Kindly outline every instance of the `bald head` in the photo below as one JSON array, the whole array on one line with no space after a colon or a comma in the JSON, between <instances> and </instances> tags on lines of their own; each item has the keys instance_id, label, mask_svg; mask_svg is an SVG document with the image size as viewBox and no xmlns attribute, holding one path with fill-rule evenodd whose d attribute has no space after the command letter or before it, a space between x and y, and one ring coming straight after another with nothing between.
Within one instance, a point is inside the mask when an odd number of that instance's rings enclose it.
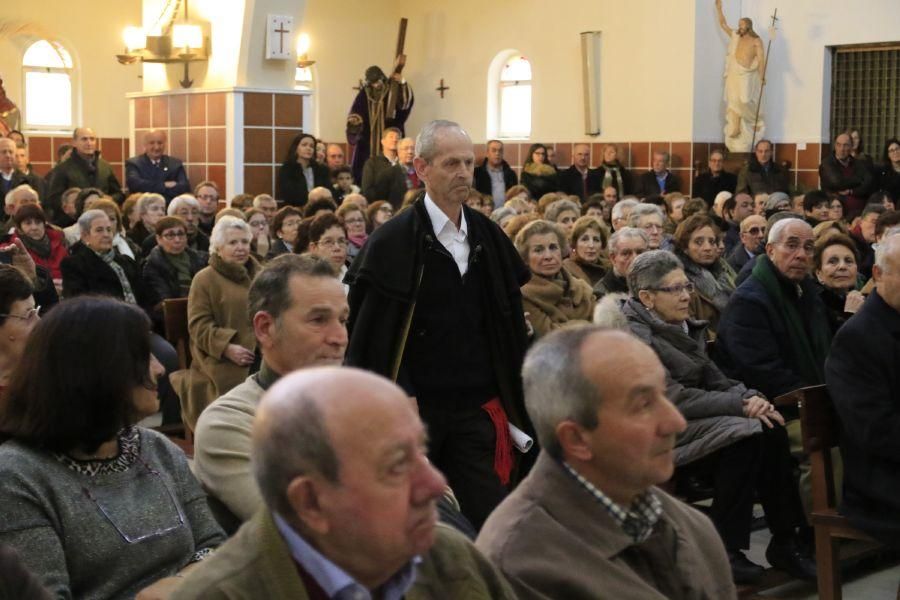
<instances>
[{"instance_id":1,"label":"bald head","mask_svg":"<svg viewBox=\"0 0 900 600\"><path fill-rule=\"evenodd\" d=\"M97 140L96 135L91 128L83 127L79 127L74 130L73 135L73 144L77 153L85 158L92 158L97 148Z\"/></svg>"},{"instance_id":2,"label":"bald head","mask_svg":"<svg viewBox=\"0 0 900 600\"><path fill-rule=\"evenodd\" d=\"M407 398L400 388L388 380L368 372L351 368L317 367L294 372L280 379L264 396L257 410L252 437L252 453L257 480L267 505L284 515L289 515L291 511L285 494L291 481L301 475L316 475L334 483L340 481L341 469L340 454L345 453L356 443L365 442L376 424L396 414L411 416L418 420Z\"/></svg>"},{"instance_id":3,"label":"bald head","mask_svg":"<svg viewBox=\"0 0 900 600\"><path fill-rule=\"evenodd\" d=\"M164 131L160 130L150 130L143 136L144 150L146 155L153 161L158 161L164 155L166 140L166 135Z\"/></svg>"},{"instance_id":4,"label":"bald head","mask_svg":"<svg viewBox=\"0 0 900 600\"><path fill-rule=\"evenodd\" d=\"M309 192L308 197L308 203L315 202L321 200L333 200L333 196L332 191L325 187L320 186L314 188Z\"/></svg>"}]
</instances>

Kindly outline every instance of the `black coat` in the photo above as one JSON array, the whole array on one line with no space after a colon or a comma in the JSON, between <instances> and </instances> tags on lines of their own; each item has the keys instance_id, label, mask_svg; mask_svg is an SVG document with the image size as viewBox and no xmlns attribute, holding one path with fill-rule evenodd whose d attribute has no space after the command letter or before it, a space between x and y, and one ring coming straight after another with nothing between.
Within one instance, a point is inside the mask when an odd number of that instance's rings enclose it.
<instances>
[{"instance_id":1,"label":"black coat","mask_svg":"<svg viewBox=\"0 0 900 600\"><path fill-rule=\"evenodd\" d=\"M558 172L551 167L550 169L538 167L526 167L526 169L532 168L535 172L529 172L527 169L522 171L520 179L521 184L527 188L532 198L535 202L539 201L542 196L548 193L554 192L558 192L560 188Z\"/></svg>"},{"instance_id":2,"label":"black coat","mask_svg":"<svg viewBox=\"0 0 900 600\"><path fill-rule=\"evenodd\" d=\"M788 172L772 160L766 171L753 154L751 155L749 161L741 170L739 174L735 193L747 193L753 196L762 193L770 194L777 191L789 193L789 183Z\"/></svg>"},{"instance_id":3,"label":"black coat","mask_svg":"<svg viewBox=\"0 0 900 600\"><path fill-rule=\"evenodd\" d=\"M309 191L302 167L297 162L289 162L282 165L279 169L278 176L279 188L278 199L283 200L285 204L301 208L307 204ZM330 190L332 185L329 172L326 166L315 163L311 163L313 171L314 187L324 187Z\"/></svg>"},{"instance_id":4,"label":"black coat","mask_svg":"<svg viewBox=\"0 0 900 600\"><path fill-rule=\"evenodd\" d=\"M895 202L900 201L900 172L894 170L892 165L888 164L880 166L878 180L878 189L890 193Z\"/></svg>"},{"instance_id":5,"label":"black coat","mask_svg":"<svg viewBox=\"0 0 900 600\"><path fill-rule=\"evenodd\" d=\"M126 184L130 193L142 192L160 194L166 199L167 203L179 195L191 192L191 187L181 160L164 154L159 161L159 166L155 166L145 153L128 159L125 164ZM172 187L166 187L165 183L171 181L177 184Z\"/></svg>"},{"instance_id":6,"label":"black coat","mask_svg":"<svg viewBox=\"0 0 900 600\"><path fill-rule=\"evenodd\" d=\"M654 171L650 170L642 174L638 177L634 192L634 194L641 198L657 195L661 195L659 185ZM680 192L681 188L680 178L670 171L665 181L665 189L663 193Z\"/></svg>"},{"instance_id":7,"label":"black coat","mask_svg":"<svg viewBox=\"0 0 900 600\"><path fill-rule=\"evenodd\" d=\"M351 312L348 327L350 337L346 357L347 364L392 377L393 367L404 344L403 335L404 327L414 308L423 274L426 245L437 243L422 199L412 209L404 211L374 231L351 266L344 281L351 286L348 298ZM529 279L529 272L510 241L499 227L482 214L463 205L471 239L477 240L487 279L492 284L483 290L483 306L500 397L510 422L526 431L532 431L524 408L520 372L527 345L526 328L520 288ZM401 386L410 384L401 380Z\"/></svg>"},{"instance_id":8,"label":"black coat","mask_svg":"<svg viewBox=\"0 0 900 600\"><path fill-rule=\"evenodd\" d=\"M79 241L70 248L70 256L61 261L61 267L63 282L63 296L67 299L86 294L103 295L124 300L124 292L118 277L112 268L90 248ZM147 307L147 296L139 264L129 257L117 253L115 259L125 273L138 304L143 307Z\"/></svg>"},{"instance_id":9,"label":"black coat","mask_svg":"<svg viewBox=\"0 0 900 600\"><path fill-rule=\"evenodd\" d=\"M474 169L474 186L476 190L483 194L492 195L493 189L491 177L487 167L487 158L485 158L481 165ZM519 182L516 174L504 159L502 166L505 190L508 190Z\"/></svg>"},{"instance_id":10,"label":"black coat","mask_svg":"<svg viewBox=\"0 0 900 600\"><path fill-rule=\"evenodd\" d=\"M384 176L393 166L388 158L382 155L378 155L368 159L363 166L363 173L361 183L360 181L361 192L370 203L379 200L388 200L389 184L389 179Z\"/></svg>"},{"instance_id":11,"label":"black coat","mask_svg":"<svg viewBox=\"0 0 900 600\"><path fill-rule=\"evenodd\" d=\"M751 275L734 291L719 321L714 356L715 361L726 375L762 392L771 399L798 388L821 383L821 381L804 381L799 373L788 342L788 326L785 316L780 311L759 279ZM804 319L807 332L814 326L830 330L825 307L819 295L815 282L808 276L801 285L804 294L797 300L798 310ZM781 283L789 289L792 285L784 278ZM756 260L770 260L763 255Z\"/></svg>"},{"instance_id":12,"label":"black coat","mask_svg":"<svg viewBox=\"0 0 900 600\"><path fill-rule=\"evenodd\" d=\"M631 173L618 161L615 163L609 163L609 168L613 168L617 167L621 176L621 186L623 191L619 196L631 194L633 189L633 183ZM607 163L602 163L596 168L599 178L601 190L603 186L603 182L605 178L607 169ZM611 176L613 186L619 189L618 177L613 173Z\"/></svg>"},{"instance_id":13,"label":"black coat","mask_svg":"<svg viewBox=\"0 0 900 600\"><path fill-rule=\"evenodd\" d=\"M87 187L96 187L114 199L120 206L124 200L120 184L110 164L101 158L99 150L95 152L92 161L85 160L78 152L73 151L70 157L60 163L54 168L47 195L47 202L54 210L59 207L62 193L70 187L78 187L83 189Z\"/></svg>"},{"instance_id":14,"label":"black coat","mask_svg":"<svg viewBox=\"0 0 900 600\"><path fill-rule=\"evenodd\" d=\"M890 306L876 292L871 294L857 314L846 322L836 335L825 368L827 384L841 423L841 447L844 465L844 495L840 509L856 527L893 546L900 545L900 442L900 373L897 367L900 356L900 313Z\"/></svg>"},{"instance_id":15,"label":"black coat","mask_svg":"<svg viewBox=\"0 0 900 600\"><path fill-rule=\"evenodd\" d=\"M582 175L574 165L559 173L560 191L568 195L577 195L583 202L589 196L596 193L602 193L602 178L597 170L589 168L586 181L587 195L585 194Z\"/></svg>"},{"instance_id":16,"label":"black coat","mask_svg":"<svg viewBox=\"0 0 900 600\"><path fill-rule=\"evenodd\" d=\"M165 257L161 248L157 246L152 249L148 256L143 268L143 278L147 293L147 305L154 308L165 299L187 297L182 295L177 273L173 264ZM199 271L208 266L209 256L206 252L199 252L187 247L185 251L189 259L189 268L192 275L196 275Z\"/></svg>"},{"instance_id":17,"label":"black coat","mask_svg":"<svg viewBox=\"0 0 900 600\"><path fill-rule=\"evenodd\" d=\"M847 189L851 190L851 196L867 199L873 188L873 175L865 161L849 158L850 175L845 174L836 156L832 153L823 160L819 167L822 189L828 192L837 193Z\"/></svg>"},{"instance_id":18,"label":"black coat","mask_svg":"<svg viewBox=\"0 0 900 600\"><path fill-rule=\"evenodd\" d=\"M693 189L692 193L693 197L699 197L704 199L709 207L712 208L716 196L723 191L727 191L734 194L737 186L737 175L724 171L714 177L710 171L706 171L698 176L693 183Z\"/></svg>"}]
</instances>

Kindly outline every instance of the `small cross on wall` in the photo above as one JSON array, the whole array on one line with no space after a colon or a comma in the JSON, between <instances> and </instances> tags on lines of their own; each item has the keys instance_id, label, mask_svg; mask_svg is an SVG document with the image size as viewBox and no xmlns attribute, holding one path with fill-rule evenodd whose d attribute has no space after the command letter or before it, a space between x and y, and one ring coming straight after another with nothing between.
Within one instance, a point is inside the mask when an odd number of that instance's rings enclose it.
<instances>
[{"instance_id":1,"label":"small cross on wall","mask_svg":"<svg viewBox=\"0 0 900 600\"><path fill-rule=\"evenodd\" d=\"M447 86L445 86L444 80L445 79L441 78L439 87L435 88L436 90L440 92L440 96L443 100L444 96L444 91L451 89Z\"/></svg>"}]
</instances>

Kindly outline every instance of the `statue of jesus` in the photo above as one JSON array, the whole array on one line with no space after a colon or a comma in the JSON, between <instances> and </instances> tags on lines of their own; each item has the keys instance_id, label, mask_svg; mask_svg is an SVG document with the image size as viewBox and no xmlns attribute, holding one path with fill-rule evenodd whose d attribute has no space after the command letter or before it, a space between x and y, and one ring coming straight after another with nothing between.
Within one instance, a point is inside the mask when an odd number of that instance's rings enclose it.
<instances>
[{"instance_id":1,"label":"statue of jesus","mask_svg":"<svg viewBox=\"0 0 900 600\"><path fill-rule=\"evenodd\" d=\"M762 86L765 82L765 58L762 43L759 37L754 31L751 18L740 18L737 30L731 30L722 11L722 0L715 0L720 26L730 38L726 60L724 94L726 106L725 143L728 149L733 152L750 152L753 139L762 139L764 131L764 123L759 107Z\"/></svg>"}]
</instances>

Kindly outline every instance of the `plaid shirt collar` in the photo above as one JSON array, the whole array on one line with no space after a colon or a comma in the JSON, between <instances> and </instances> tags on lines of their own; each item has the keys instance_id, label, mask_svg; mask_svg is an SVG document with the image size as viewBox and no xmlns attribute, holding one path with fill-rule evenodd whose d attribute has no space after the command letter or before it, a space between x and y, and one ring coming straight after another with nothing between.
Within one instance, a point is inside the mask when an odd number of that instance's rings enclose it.
<instances>
[{"instance_id":1,"label":"plaid shirt collar","mask_svg":"<svg viewBox=\"0 0 900 600\"><path fill-rule=\"evenodd\" d=\"M616 503L564 461L560 462L567 473L571 476L604 507L607 512L618 526L637 544L648 539L662 514L662 506L660 500L649 490L637 496L627 510Z\"/></svg>"}]
</instances>

